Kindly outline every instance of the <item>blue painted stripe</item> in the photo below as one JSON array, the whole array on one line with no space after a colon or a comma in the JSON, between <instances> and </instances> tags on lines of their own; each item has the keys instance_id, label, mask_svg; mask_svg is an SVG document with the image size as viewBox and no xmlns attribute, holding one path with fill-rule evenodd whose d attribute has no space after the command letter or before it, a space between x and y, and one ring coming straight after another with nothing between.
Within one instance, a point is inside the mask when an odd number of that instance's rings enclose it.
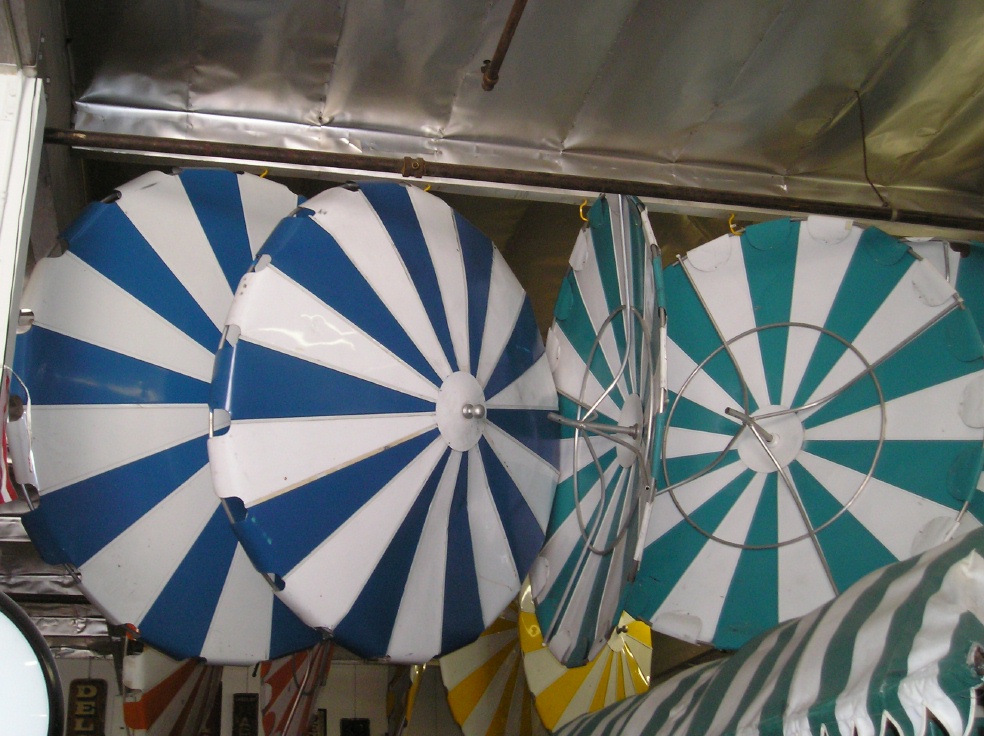
<instances>
[{"instance_id":1,"label":"blue painted stripe","mask_svg":"<svg viewBox=\"0 0 984 736\"><path fill-rule=\"evenodd\" d=\"M487 420L511 436L555 468L559 467L560 443L560 425L547 418L550 412L546 410L522 409L491 409L487 410Z\"/></svg>"},{"instance_id":2,"label":"blue painted stripe","mask_svg":"<svg viewBox=\"0 0 984 736\"><path fill-rule=\"evenodd\" d=\"M237 542L222 508L218 506L203 530L143 619L136 623L143 639L179 660L200 655L237 547Z\"/></svg>"},{"instance_id":3,"label":"blue painted stripe","mask_svg":"<svg viewBox=\"0 0 984 736\"><path fill-rule=\"evenodd\" d=\"M118 205L97 203L90 206L79 219L65 234L69 251L211 352L216 350L221 334L203 309L140 233Z\"/></svg>"},{"instance_id":4,"label":"blue painted stripe","mask_svg":"<svg viewBox=\"0 0 984 736\"><path fill-rule=\"evenodd\" d=\"M237 354L228 361L224 355L218 372L227 380L226 405L234 420L292 417L308 417L403 413L435 413L435 404L354 376L241 339L235 346L224 345L221 352L232 350Z\"/></svg>"},{"instance_id":5,"label":"blue painted stripe","mask_svg":"<svg viewBox=\"0 0 984 736\"><path fill-rule=\"evenodd\" d=\"M362 274L358 271L331 235L308 216L310 212L302 209L299 215L282 220L263 247L263 254L270 255L274 265L291 278L436 385L442 382L420 351Z\"/></svg>"},{"instance_id":6,"label":"blue painted stripe","mask_svg":"<svg viewBox=\"0 0 984 736\"><path fill-rule=\"evenodd\" d=\"M852 343L913 264L911 255L885 264L871 254L886 251L893 253L899 242L872 227L864 232L839 286L824 327ZM817 343L795 397L794 406L803 405L847 349L838 341L822 335ZM886 256L883 261L892 260Z\"/></svg>"},{"instance_id":7,"label":"blue painted stripe","mask_svg":"<svg viewBox=\"0 0 984 736\"><path fill-rule=\"evenodd\" d=\"M448 449L441 457L434 470L420 489L410 509L351 608L332 633L344 647L363 657L376 658L387 655L391 637L426 520L442 474L452 451Z\"/></svg>"},{"instance_id":8,"label":"blue painted stripe","mask_svg":"<svg viewBox=\"0 0 984 736\"><path fill-rule=\"evenodd\" d=\"M318 643L322 638L319 632L307 626L278 598L271 595L272 601L272 613L270 647L269 659L273 659L311 647Z\"/></svg>"},{"instance_id":9,"label":"blue painted stripe","mask_svg":"<svg viewBox=\"0 0 984 736\"><path fill-rule=\"evenodd\" d=\"M456 212L454 218L460 244L467 282L468 317L470 362L473 374L479 364L487 312L492 273L493 249L491 240Z\"/></svg>"},{"instance_id":10,"label":"blue painted stripe","mask_svg":"<svg viewBox=\"0 0 984 736\"><path fill-rule=\"evenodd\" d=\"M862 523L848 512L843 514L816 535L838 589L842 591L871 571L897 560ZM789 468L812 525L816 527L827 521L843 508L841 503L815 478L795 461Z\"/></svg>"},{"instance_id":11,"label":"blue painted stripe","mask_svg":"<svg viewBox=\"0 0 984 736\"><path fill-rule=\"evenodd\" d=\"M273 573L284 577L346 521L353 516L400 472L408 466L439 434L436 429L379 452L369 457L250 508L244 520L235 522L236 531L255 566L262 572Z\"/></svg>"},{"instance_id":12,"label":"blue painted stripe","mask_svg":"<svg viewBox=\"0 0 984 736\"><path fill-rule=\"evenodd\" d=\"M492 497L508 541L511 553L520 579L524 578L543 545L544 533L526 500L484 437L478 444Z\"/></svg>"},{"instance_id":13,"label":"blue painted stripe","mask_svg":"<svg viewBox=\"0 0 984 736\"><path fill-rule=\"evenodd\" d=\"M790 317L798 242L799 225L785 220L750 226L741 237L742 253L756 326L790 321ZM770 402L775 405L780 404L787 346L788 327L761 330L757 336L766 376Z\"/></svg>"},{"instance_id":14,"label":"blue painted stripe","mask_svg":"<svg viewBox=\"0 0 984 736\"><path fill-rule=\"evenodd\" d=\"M529 370L545 352L529 298L525 296L522 308L513 327L512 333L487 383L483 388L487 399L491 399Z\"/></svg>"},{"instance_id":15,"label":"blue painted stripe","mask_svg":"<svg viewBox=\"0 0 984 736\"><path fill-rule=\"evenodd\" d=\"M186 169L178 175L207 238L230 287L231 292L235 292L241 278L249 268L253 260L239 185L239 176L231 171L219 169Z\"/></svg>"},{"instance_id":16,"label":"blue painted stripe","mask_svg":"<svg viewBox=\"0 0 984 736\"><path fill-rule=\"evenodd\" d=\"M449 515L448 530L448 553L446 561L443 610L443 625L441 651L450 652L472 642L484 628L478 582L467 507L468 489L467 476L468 456L462 457Z\"/></svg>"},{"instance_id":17,"label":"blue painted stripe","mask_svg":"<svg viewBox=\"0 0 984 736\"><path fill-rule=\"evenodd\" d=\"M444 305L436 273L419 220L405 185L386 183L360 184L360 190L380 217L382 223L388 232L413 282L453 372L459 370L450 333L448 319L459 319L461 315L449 315Z\"/></svg>"},{"instance_id":18,"label":"blue painted stripe","mask_svg":"<svg viewBox=\"0 0 984 736\"><path fill-rule=\"evenodd\" d=\"M708 538L696 530L685 520L681 520L663 535L651 543L645 550L636 581L627 597L625 608L629 614L641 619L649 619L664 601L707 543ZM691 519L702 528L713 533L745 491L756 473L747 469L690 514Z\"/></svg>"},{"instance_id":19,"label":"blue painted stripe","mask_svg":"<svg viewBox=\"0 0 984 736\"><path fill-rule=\"evenodd\" d=\"M34 513L43 518L52 540L61 546L72 564L80 566L129 528L155 506L169 496L207 463L206 437L202 436L150 456L84 480L45 495Z\"/></svg>"},{"instance_id":20,"label":"blue painted stripe","mask_svg":"<svg viewBox=\"0 0 984 736\"><path fill-rule=\"evenodd\" d=\"M50 565L71 564L71 560L57 540L56 533L51 530L48 523L49 515L36 508L23 515L21 519L24 527L32 543L44 562Z\"/></svg>"},{"instance_id":21,"label":"blue painted stripe","mask_svg":"<svg viewBox=\"0 0 984 736\"><path fill-rule=\"evenodd\" d=\"M778 623L779 598L778 583L778 550L774 548L745 550L741 554L729 585L714 637L715 646L725 649L737 649L754 636ZM786 493L785 487L778 489L778 473L771 473L765 479L765 483L744 543L750 545L774 545L778 539L778 519L777 492Z\"/></svg>"},{"instance_id":22,"label":"blue painted stripe","mask_svg":"<svg viewBox=\"0 0 984 736\"><path fill-rule=\"evenodd\" d=\"M36 405L63 404L85 405L102 404L205 404L208 398L209 384L176 372L35 325L29 332L19 337L17 343L18 373L30 390L32 400Z\"/></svg>"}]
</instances>

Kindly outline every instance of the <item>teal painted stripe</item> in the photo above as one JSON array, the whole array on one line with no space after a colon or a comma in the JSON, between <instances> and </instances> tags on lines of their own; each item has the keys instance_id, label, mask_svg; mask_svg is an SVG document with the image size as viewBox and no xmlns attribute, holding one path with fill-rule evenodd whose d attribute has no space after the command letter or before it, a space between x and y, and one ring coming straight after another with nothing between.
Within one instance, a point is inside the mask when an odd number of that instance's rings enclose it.
<instances>
[{"instance_id":1,"label":"teal painted stripe","mask_svg":"<svg viewBox=\"0 0 984 736\"><path fill-rule=\"evenodd\" d=\"M830 569L835 583L839 591L843 591L866 574L879 567L890 564L897 560L850 512L846 512L816 535ZM815 478L798 463L791 463L789 469L812 525L815 528L831 519L842 507L839 501ZM807 539L799 544L812 544ZM780 492L788 492L784 487Z\"/></svg>"},{"instance_id":2,"label":"teal painted stripe","mask_svg":"<svg viewBox=\"0 0 984 736\"><path fill-rule=\"evenodd\" d=\"M702 699L711 689L711 684L716 681L716 672L711 674L707 673L707 668L717 668L717 663L713 663L701 667L697 667L677 680L675 687L659 704L654 710L652 715L640 730L640 736L656 736L664 731L672 712L676 724L686 719L684 714L676 715L676 711L682 702L689 702L688 709L699 705ZM622 733L622 728L606 732L606 736ZM641 703L646 696L642 695L636 703ZM625 723L619 723L621 727Z\"/></svg>"},{"instance_id":3,"label":"teal painted stripe","mask_svg":"<svg viewBox=\"0 0 984 736\"><path fill-rule=\"evenodd\" d=\"M586 409L581 408L577 403L561 393L558 393L558 413L565 417L575 419L586 414ZM593 418L594 422L613 426L617 424L616 419L605 414L599 409L597 416ZM561 425L561 438L565 440L574 439L575 428L565 425Z\"/></svg>"},{"instance_id":4,"label":"teal painted stripe","mask_svg":"<svg viewBox=\"0 0 984 736\"><path fill-rule=\"evenodd\" d=\"M708 538L696 530L685 520L681 520L665 534L651 543L645 550L637 578L646 582L634 585L626 601L626 611L640 619L650 619L708 542ZM746 470L716 493L689 516L703 529L714 532L745 490L755 474L751 470ZM687 493L685 487L678 492Z\"/></svg>"},{"instance_id":5,"label":"teal painted stripe","mask_svg":"<svg viewBox=\"0 0 984 736\"><path fill-rule=\"evenodd\" d=\"M870 227L863 234L841 282L824 327L852 343L887 297L903 277L913 262L913 258L908 256L886 264L878 262L891 260L888 256L880 257L879 253L893 251L900 243L876 229ZM822 335L812 355L806 371L795 396L794 405L803 405L846 349L839 341Z\"/></svg>"},{"instance_id":6,"label":"teal painted stripe","mask_svg":"<svg viewBox=\"0 0 984 736\"><path fill-rule=\"evenodd\" d=\"M973 323L963 311L953 311L878 367L876 371L886 402L984 369L984 359L966 360L957 357L950 348L955 342L966 347L980 344L980 340ZM870 377L865 376L850 388L819 409L804 422L804 427L811 428L877 405L878 396Z\"/></svg>"},{"instance_id":7,"label":"teal painted stripe","mask_svg":"<svg viewBox=\"0 0 984 736\"><path fill-rule=\"evenodd\" d=\"M737 433L741 425L730 419L723 414L725 407L721 407L720 413L711 410L689 399L685 392L675 405L672 418L672 428L687 429L725 435L730 437ZM673 407L673 402L677 399L676 395L669 393L669 405Z\"/></svg>"},{"instance_id":8,"label":"teal painted stripe","mask_svg":"<svg viewBox=\"0 0 984 736\"><path fill-rule=\"evenodd\" d=\"M984 336L984 244L978 243L971 243L969 253L961 258L957 274L956 287L968 311L974 320L980 333Z\"/></svg>"},{"instance_id":9,"label":"teal painted stripe","mask_svg":"<svg viewBox=\"0 0 984 736\"><path fill-rule=\"evenodd\" d=\"M914 441L890 440L885 442L873 476L879 480L950 508L959 509L963 504L962 498L954 494L954 489L964 494L976 485L980 472L981 443L977 441ZM868 472L877 445L876 441L831 441L811 440L804 444L805 451L863 474ZM967 453L972 456L968 463Z\"/></svg>"},{"instance_id":10,"label":"teal painted stripe","mask_svg":"<svg viewBox=\"0 0 984 736\"><path fill-rule=\"evenodd\" d=\"M566 316L562 318L557 315L557 324L586 365L597 334L597 326L593 324L587 310L573 274L569 272L563 284L568 294L565 296ZM590 370L603 388L613 384L614 375L599 344L591 361ZM624 405L624 400L618 388L614 387L610 394L616 405L620 407Z\"/></svg>"},{"instance_id":11,"label":"teal painted stripe","mask_svg":"<svg viewBox=\"0 0 984 736\"><path fill-rule=\"evenodd\" d=\"M636 198L630 196L627 208L630 214L630 254L632 291L631 304L641 315L645 315L647 302L652 300L646 293L646 271L651 268L646 237L641 218L646 215ZM634 330L635 345L634 362L636 380L632 386L633 392L641 395L644 382L642 374L643 358L646 343L643 338L644 325L633 316L627 314L627 319L632 319L635 325ZM650 325L650 345L655 338L654 325ZM649 360L649 367L653 367L653 361Z\"/></svg>"},{"instance_id":12,"label":"teal painted stripe","mask_svg":"<svg viewBox=\"0 0 984 736\"><path fill-rule=\"evenodd\" d=\"M657 488L664 488L671 482L680 482L705 469L717 458L717 453L708 453L667 459L665 464L669 479L669 483L663 472L662 464L657 466L656 479ZM740 460L737 450L731 449L715 467L715 470ZM686 486L679 490L686 493Z\"/></svg>"},{"instance_id":13,"label":"teal painted stripe","mask_svg":"<svg viewBox=\"0 0 984 736\"><path fill-rule=\"evenodd\" d=\"M722 344L713 323L709 318L680 264L675 264L664 271L666 299L673 311L668 317L668 336L688 356L698 365ZM726 351L722 351L704 367L705 372L741 406L743 393L739 376ZM749 411L754 412L758 407L750 397Z\"/></svg>"},{"instance_id":14,"label":"teal painted stripe","mask_svg":"<svg viewBox=\"0 0 984 736\"><path fill-rule=\"evenodd\" d=\"M748 286L757 326L789 321L792 301L794 277L798 247L799 224L781 220L750 226L742 236L741 242ZM770 401L775 405L780 403L787 347L788 327L761 330L757 335L765 371Z\"/></svg>"},{"instance_id":15,"label":"teal painted stripe","mask_svg":"<svg viewBox=\"0 0 984 736\"><path fill-rule=\"evenodd\" d=\"M610 314L622 305L622 298L619 286L619 279L616 261L615 237L610 202L604 197L600 197L590 209L588 215L593 247L606 302ZM619 355L624 357L626 349L624 314L620 314L612 320L610 328L613 332Z\"/></svg>"},{"instance_id":16,"label":"teal painted stripe","mask_svg":"<svg viewBox=\"0 0 984 736\"><path fill-rule=\"evenodd\" d=\"M775 548L746 550L742 552L729 586L714 638L715 645L724 649L736 649L750 640L754 636L778 624L779 595L778 590L778 552ZM777 473L772 473L767 476L745 543L751 545L775 544L778 538Z\"/></svg>"},{"instance_id":17,"label":"teal painted stripe","mask_svg":"<svg viewBox=\"0 0 984 736\"><path fill-rule=\"evenodd\" d=\"M574 481L573 476L559 482L554 498L548 529L548 539L574 512ZM595 463L589 461L577 474L578 496L582 501L594 485L598 483L599 478ZM616 461L617 451L613 448L599 456L599 463L604 472ZM585 455L589 456L585 449Z\"/></svg>"}]
</instances>

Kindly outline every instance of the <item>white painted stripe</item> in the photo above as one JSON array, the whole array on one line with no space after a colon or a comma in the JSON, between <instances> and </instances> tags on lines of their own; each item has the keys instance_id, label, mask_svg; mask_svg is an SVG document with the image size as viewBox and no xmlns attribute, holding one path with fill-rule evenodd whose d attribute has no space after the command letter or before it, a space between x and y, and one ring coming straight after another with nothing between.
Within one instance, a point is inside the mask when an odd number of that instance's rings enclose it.
<instances>
[{"instance_id":1,"label":"white painted stripe","mask_svg":"<svg viewBox=\"0 0 984 736\"><path fill-rule=\"evenodd\" d=\"M557 470L521 443L491 423L486 424L484 437L518 489L542 530L546 530L558 477Z\"/></svg>"},{"instance_id":2,"label":"white painted stripe","mask_svg":"<svg viewBox=\"0 0 984 736\"><path fill-rule=\"evenodd\" d=\"M940 516L951 516L955 519L958 512L909 491L872 478L851 505L849 511L882 544L898 559L905 559L912 555L912 547L919 534L930 520ZM856 471L807 452L801 452L797 461L812 475L843 505L849 503L863 481L864 475Z\"/></svg>"},{"instance_id":3,"label":"white painted stripe","mask_svg":"<svg viewBox=\"0 0 984 736\"><path fill-rule=\"evenodd\" d=\"M544 354L526 371L495 395L487 398L486 405L491 408L512 409L543 409L556 411L558 407L558 399L546 354Z\"/></svg>"},{"instance_id":4,"label":"white painted stripe","mask_svg":"<svg viewBox=\"0 0 984 736\"><path fill-rule=\"evenodd\" d=\"M515 597L519 590L521 583L504 529L489 488L480 452L476 448L468 451L467 466L468 490L467 509L484 625L489 626Z\"/></svg>"},{"instance_id":5,"label":"white painted stripe","mask_svg":"<svg viewBox=\"0 0 984 736\"><path fill-rule=\"evenodd\" d=\"M118 188L121 194L117 204L217 327L221 330L232 296L232 291L195 212L194 208L178 176L152 171Z\"/></svg>"},{"instance_id":6,"label":"white painted stripe","mask_svg":"<svg viewBox=\"0 0 984 736\"><path fill-rule=\"evenodd\" d=\"M439 437L422 452L389 483L284 577L286 585L280 596L295 613L310 626L321 626L333 630L350 610L396 533L447 446ZM442 610L443 599L432 600L433 611ZM323 595L325 581L332 581L331 595Z\"/></svg>"},{"instance_id":7,"label":"white painted stripe","mask_svg":"<svg viewBox=\"0 0 984 736\"><path fill-rule=\"evenodd\" d=\"M298 197L286 187L270 180L249 174L239 174L238 181L248 239L251 252L254 257L278 224L298 206Z\"/></svg>"},{"instance_id":8,"label":"white painted stripe","mask_svg":"<svg viewBox=\"0 0 984 736\"><path fill-rule=\"evenodd\" d=\"M665 434L666 442L666 449L664 457L668 459L721 452L726 446L733 436L683 428L668 427ZM674 483L683 478L673 478ZM736 433L741 428L736 426Z\"/></svg>"},{"instance_id":9,"label":"white painted stripe","mask_svg":"<svg viewBox=\"0 0 984 736\"><path fill-rule=\"evenodd\" d=\"M467 282L453 210L437 197L410 186L407 190L426 242L435 271L448 322L453 347L459 370L471 373L468 322Z\"/></svg>"},{"instance_id":10,"label":"white painted stripe","mask_svg":"<svg viewBox=\"0 0 984 736\"><path fill-rule=\"evenodd\" d=\"M697 640L708 641L713 640L724 604L725 594L732 580L740 557L744 553L741 549L708 541L657 610L653 620L656 629L660 613L685 612L701 620L701 630ZM764 484L764 475L757 474L725 517L717 529L711 530L715 535L728 540L743 542L747 537Z\"/></svg>"},{"instance_id":11,"label":"white painted stripe","mask_svg":"<svg viewBox=\"0 0 984 736\"><path fill-rule=\"evenodd\" d=\"M738 237L730 238L732 254L725 264L715 270L703 271L688 265L686 258L683 264L702 298L710 315L716 323L725 341L756 327L754 308L748 288L748 279ZM764 366L757 334L753 334L731 344L730 349L735 358L750 392L760 407L770 405Z\"/></svg>"},{"instance_id":12,"label":"white painted stripe","mask_svg":"<svg viewBox=\"0 0 984 736\"><path fill-rule=\"evenodd\" d=\"M859 228L854 228L848 237L837 243L827 243L814 238L807 227L800 226L800 230L792 290L790 321L806 323L821 326L825 325L831 308L850 264L862 232ZM785 406L790 406L804 375L820 334L814 330L798 328L790 330L788 334L781 403Z\"/></svg>"},{"instance_id":13,"label":"white painted stripe","mask_svg":"<svg viewBox=\"0 0 984 736\"><path fill-rule=\"evenodd\" d=\"M613 238L616 268L618 275L621 303L631 308L634 303L634 284L632 277L634 273L632 248L630 200L626 195L616 195L612 211ZM631 338L640 327L634 320L629 312L624 312L624 333L630 354L634 354L634 342ZM638 393L638 380L635 363L630 361L627 370L631 384L637 388L634 393Z\"/></svg>"},{"instance_id":14,"label":"white painted stripe","mask_svg":"<svg viewBox=\"0 0 984 736\"><path fill-rule=\"evenodd\" d=\"M603 680L604 670L604 662L606 658L603 654L597 661L593 661L586 665L589 669L587 675L570 697L570 701L558 721L558 726L566 723L583 714L588 713L596 693L606 685ZM610 651L605 654L611 655Z\"/></svg>"},{"instance_id":15,"label":"white painted stripe","mask_svg":"<svg viewBox=\"0 0 984 736\"><path fill-rule=\"evenodd\" d=\"M483 665L491 660L505 648L517 646L518 635L516 629L511 629L491 633L485 632L473 643L441 657L440 661L441 675L446 688L450 691Z\"/></svg>"},{"instance_id":16,"label":"white painted stripe","mask_svg":"<svg viewBox=\"0 0 984 736\"><path fill-rule=\"evenodd\" d=\"M984 431L964 424L960 412L965 390L981 378L984 372L962 376L886 402L886 440L933 440L942 441L959 440L984 441ZM806 431L806 440L876 440L880 434L881 408L877 405L856 413L811 428Z\"/></svg>"},{"instance_id":17,"label":"white painted stripe","mask_svg":"<svg viewBox=\"0 0 984 736\"><path fill-rule=\"evenodd\" d=\"M697 404L719 415L724 416L724 410L729 407L741 410L742 406L704 371L699 371L687 386L683 393L684 398ZM685 382L695 369L697 365L694 360L681 349L669 336L666 341L667 349L667 386L670 391L679 394Z\"/></svg>"},{"instance_id":18,"label":"white painted stripe","mask_svg":"<svg viewBox=\"0 0 984 736\"><path fill-rule=\"evenodd\" d=\"M35 312L35 324L73 338L207 382L211 381L214 354L107 278L91 268L68 251L60 257L43 259L36 267L21 302Z\"/></svg>"},{"instance_id":19,"label":"white painted stripe","mask_svg":"<svg viewBox=\"0 0 984 736\"><path fill-rule=\"evenodd\" d=\"M208 408L204 405L159 405L35 405L32 409L33 446L42 493L47 493L160 452L194 438L204 436L208 430Z\"/></svg>"},{"instance_id":20,"label":"white painted stripe","mask_svg":"<svg viewBox=\"0 0 984 736\"><path fill-rule=\"evenodd\" d=\"M582 358L560 329L551 329L550 348L556 351L555 359L550 359L557 392L575 398L581 394L582 382L585 376L586 366ZM587 372L587 379L584 390L584 404L589 407L602 397L605 389L591 372ZM605 395L598 407L598 412L616 421L620 415L620 409L609 395Z\"/></svg>"},{"instance_id":21,"label":"white painted stripe","mask_svg":"<svg viewBox=\"0 0 984 736\"><path fill-rule=\"evenodd\" d=\"M615 445L611 440L597 435L582 434L581 440L577 447L577 471L581 470L594 461L588 445L594 448L596 454L599 458L612 449ZM561 439L560 446L560 458L559 462L560 472L559 482L565 481L572 477L575 470L574 464L575 458L574 452L575 444L573 438Z\"/></svg>"},{"instance_id":22,"label":"white painted stripe","mask_svg":"<svg viewBox=\"0 0 984 736\"><path fill-rule=\"evenodd\" d=\"M742 462L732 462L719 467L703 476L681 487L674 492L678 501L686 513L690 514L709 500L747 469ZM647 546L661 537L680 523L686 523L668 493L662 493L656 497L649 528L646 536Z\"/></svg>"},{"instance_id":23,"label":"white painted stripe","mask_svg":"<svg viewBox=\"0 0 984 736\"><path fill-rule=\"evenodd\" d=\"M949 300L938 306L930 306L920 300L913 284L913 278L925 276L926 264L916 261L879 306L852 343L870 363L875 364L903 342L917 334L936 317L953 304ZM808 400L811 401L825 396L844 385L863 371L863 364L852 351L846 351L820 383Z\"/></svg>"},{"instance_id":24,"label":"white painted stripe","mask_svg":"<svg viewBox=\"0 0 984 736\"><path fill-rule=\"evenodd\" d=\"M482 388L486 386L511 336L523 306L526 294L522 287L498 250L494 250L485 323L478 363L475 376Z\"/></svg>"},{"instance_id":25,"label":"white painted stripe","mask_svg":"<svg viewBox=\"0 0 984 736\"><path fill-rule=\"evenodd\" d=\"M394 414L234 421L226 434L208 439L208 450L215 488L220 497L237 496L248 507L252 506L365 459L436 427L434 414Z\"/></svg>"},{"instance_id":26,"label":"white painted stripe","mask_svg":"<svg viewBox=\"0 0 984 736\"><path fill-rule=\"evenodd\" d=\"M812 541L807 537L797 542L779 547L777 551L778 561L778 618L780 622L805 614L829 600L834 593ZM792 539L806 533L807 529L793 497L780 477L778 481L778 540Z\"/></svg>"},{"instance_id":27,"label":"white painted stripe","mask_svg":"<svg viewBox=\"0 0 984 736\"><path fill-rule=\"evenodd\" d=\"M443 606L434 606L434 601L442 601L444 596L447 552L449 515L462 455L458 452L449 450L449 457L429 508L407 580L406 587L394 625L387 653L397 661L425 661L440 652L443 632ZM428 616L421 616L420 611L429 611Z\"/></svg>"},{"instance_id":28,"label":"white painted stripe","mask_svg":"<svg viewBox=\"0 0 984 736\"><path fill-rule=\"evenodd\" d=\"M481 697L462 726L462 733L489 733L492 729L492 724L500 701L504 695L508 679L513 669L521 665L518 646L510 652L502 663L496 670L492 678L485 683L485 688Z\"/></svg>"},{"instance_id":29,"label":"white painted stripe","mask_svg":"<svg viewBox=\"0 0 984 736\"><path fill-rule=\"evenodd\" d=\"M586 245L586 258L583 267L574 273L581 299L587 312L592 332L600 338L595 360L602 358L613 376L618 375L622 357L617 347L614 327L609 325L601 329L611 313L600 272L596 248L589 230L582 230L579 237L583 237ZM623 375L618 377L617 386L623 396L629 395L627 378ZM619 251L618 232L612 232L615 243L613 257L617 260L621 257ZM586 364L589 357L587 353L581 356L582 362ZM619 293L625 292L618 283ZM628 315L623 314L623 318L627 319Z\"/></svg>"},{"instance_id":30,"label":"white painted stripe","mask_svg":"<svg viewBox=\"0 0 984 736\"><path fill-rule=\"evenodd\" d=\"M436 401L438 388L362 330L275 267L271 266L247 275L242 282L249 299L237 299L230 310L228 322L241 327L241 338L272 349L429 401Z\"/></svg>"},{"instance_id":31,"label":"white painted stripe","mask_svg":"<svg viewBox=\"0 0 984 736\"><path fill-rule=\"evenodd\" d=\"M238 663L246 665L269 658L273 611L273 591L269 584L258 574L241 546L237 545L208 633L202 647L202 656L210 660L216 660L228 664Z\"/></svg>"},{"instance_id":32,"label":"white painted stripe","mask_svg":"<svg viewBox=\"0 0 984 736\"><path fill-rule=\"evenodd\" d=\"M418 293L406 268L385 227L363 193L337 187L306 202L304 206L314 210L313 219L333 237L354 265L378 295L385 306L410 337L442 381L452 372ZM437 243L442 258L453 258L453 249L446 243ZM465 315L455 315L460 320Z\"/></svg>"},{"instance_id":33,"label":"white painted stripe","mask_svg":"<svg viewBox=\"0 0 984 736\"><path fill-rule=\"evenodd\" d=\"M116 623L132 623L138 626L201 533L218 506L218 500L212 492L208 468L203 467L167 497L115 538L80 567L83 586L87 593Z\"/></svg>"}]
</instances>

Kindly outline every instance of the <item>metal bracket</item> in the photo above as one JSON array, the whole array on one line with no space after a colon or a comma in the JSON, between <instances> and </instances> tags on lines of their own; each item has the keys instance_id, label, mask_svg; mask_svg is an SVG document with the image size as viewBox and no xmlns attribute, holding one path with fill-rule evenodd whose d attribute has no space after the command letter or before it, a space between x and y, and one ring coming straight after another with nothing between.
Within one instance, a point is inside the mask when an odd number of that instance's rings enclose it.
<instances>
[{"instance_id":1,"label":"metal bracket","mask_svg":"<svg viewBox=\"0 0 984 736\"><path fill-rule=\"evenodd\" d=\"M401 173L404 177L422 178L426 172L426 161L422 158L417 158L406 156L404 158Z\"/></svg>"}]
</instances>

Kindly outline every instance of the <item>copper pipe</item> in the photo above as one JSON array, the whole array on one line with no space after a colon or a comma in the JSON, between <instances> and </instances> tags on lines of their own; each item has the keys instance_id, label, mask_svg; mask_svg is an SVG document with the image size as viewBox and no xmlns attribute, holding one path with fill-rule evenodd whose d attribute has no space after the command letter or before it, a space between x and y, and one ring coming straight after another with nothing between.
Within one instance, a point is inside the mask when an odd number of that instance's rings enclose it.
<instances>
[{"instance_id":1,"label":"copper pipe","mask_svg":"<svg viewBox=\"0 0 984 736\"><path fill-rule=\"evenodd\" d=\"M392 158L265 146L94 132L50 128L45 130L44 142L107 152L134 152L187 157L250 161L256 164L277 164L383 173L416 178L429 177L573 191L633 195L643 198L717 205L723 208L773 210L798 215L825 215L876 222L888 222L978 232L984 232L984 218L911 210L895 210L879 206L754 194L575 175L427 161L421 158Z\"/></svg>"},{"instance_id":2,"label":"copper pipe","mask_svg":"<svg viewBox=\"0 0 984 736\"><path fill-rule=\"evenodd\" d=\"M528 0L514 0L513 6L507 19L495 51L491 60L487 60L483 65L482 89L486 91L492 91L499 79L498 74L526 6Z\"/></svg>"}]
</instances>

